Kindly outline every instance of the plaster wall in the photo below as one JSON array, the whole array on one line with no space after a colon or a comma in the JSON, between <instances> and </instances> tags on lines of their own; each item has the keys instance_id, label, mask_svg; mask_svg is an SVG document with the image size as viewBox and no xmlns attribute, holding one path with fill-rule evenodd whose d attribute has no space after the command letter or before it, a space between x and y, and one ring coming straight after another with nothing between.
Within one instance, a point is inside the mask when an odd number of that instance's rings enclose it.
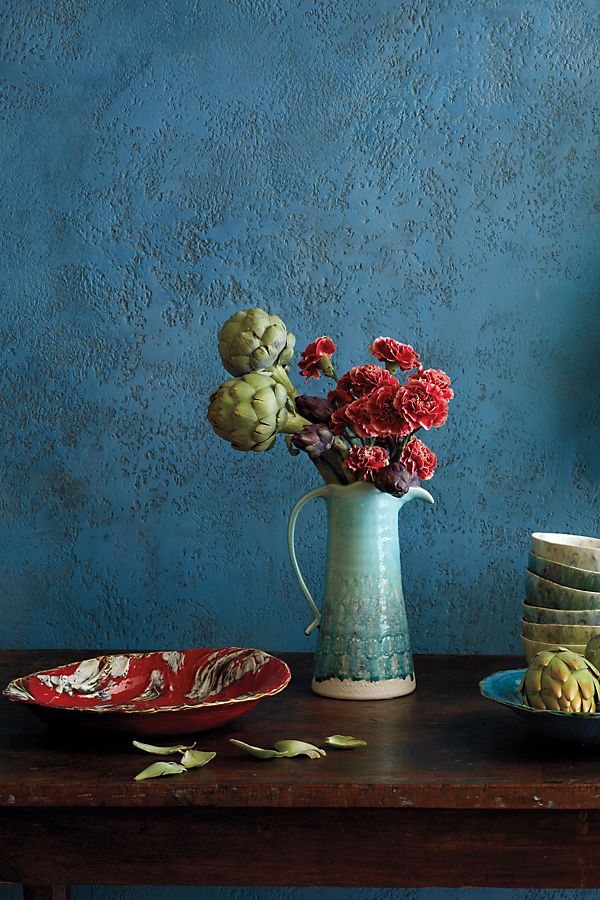
<instances>
[{"instance_id":1,"label":"plaster wall","mask_svg":"<svg viewBox=\"0 0 600 900\"><path fill-rule=\"evenodd\" d=\"M216 0L146 3L135 0L5 0L0 13L1 228L0 315L0 468L1 643L6 646L171 646L232 643L298 650L314 646L302 635L308 614L287 562L285 522L293 502L319 480L306 458L291 459L282 445L269 454L237 454L213 435L204 418L208 395L225 377L216 353L216 330L236 308L258 304L281 315L303 344L325 332L338 342L338 370L367 360L366 346L381 333L415 344L426 364L446 369L456 381L450 421L430 439L441 465L430 486L436 507L408 506L401 521L405 594L416 651L516 651L529 531L546 530L599 534L599 453L597 239L597 5L589 0L453 0L420 3L385 0ZM318 594L325 526L317 504L299 529L302 563ZM164 894L78 890L74 897L147 897ZM353 892L339 897L390 897L390 892Z\"/></svg>"}]
</instances>

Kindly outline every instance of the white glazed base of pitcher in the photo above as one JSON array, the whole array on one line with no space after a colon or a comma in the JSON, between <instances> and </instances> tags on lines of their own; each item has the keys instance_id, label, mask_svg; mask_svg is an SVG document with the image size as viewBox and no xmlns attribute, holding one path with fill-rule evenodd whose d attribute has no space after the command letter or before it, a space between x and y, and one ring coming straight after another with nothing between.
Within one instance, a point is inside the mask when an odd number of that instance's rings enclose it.
<instances>
[{"instance_id":1,"label":"white glazed base of pitcher","mask_svg":"<svg viewBox=\"0 0 600 900\"><path fill-rule=\"evenodd\" d=\"M328 698L350 700L369 700L390 699L410 694L416 689L416 680L414 675L403 678L387 679L379 681L374 681L331 678L320 681L313 679L311 686L314 693Z\"/></svg>"}]
</instances>

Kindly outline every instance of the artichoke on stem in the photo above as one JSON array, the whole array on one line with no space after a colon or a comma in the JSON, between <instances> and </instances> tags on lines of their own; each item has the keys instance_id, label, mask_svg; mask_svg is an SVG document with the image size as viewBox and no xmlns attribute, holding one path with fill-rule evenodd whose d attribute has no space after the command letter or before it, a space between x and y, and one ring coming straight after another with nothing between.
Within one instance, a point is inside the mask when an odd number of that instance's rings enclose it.
<instances>
[{"instance_id":1,"label":"artichoke on stem","mask_svg":"<svg viewBox=\"0 0 600 900\"><path fill-rule=\"evenodd\" d=\"M292 359L295 342L295 338L280 318L259 308L252 308L237 311L224 324L220 330L218 341L218 350L225 369L235 376L242 376L251 372L264 370L276 366L283 367L288 365Z\"/></svg>"},{"instance_id":2,"label":"artichoke on stem","mask_svg":"<svg viewBox=\"0 0 600 900\"><path fill-rule=\"evenodd\" d=\"M230 443L236 450L262 452L272 447L279 432L294 433L302 430L309 422L297 414L284 386L266 371L249 373L226 381L211 395L207 417L215 432Z\"/></svg>"},{"instance_id":3,"label":"artichoke on stem","mask_svg":"<svg viewBox=\"0 0 600 900\"><path fill-rule=\"evenodd\" d=\"M313 423L318 423L329 424L331 416L335 409L334 405L329 399L318 396L304 395L298 395L295 399L296 406L299 412Z\"/></svg>"},{"instance_id":4,"label":"artichoke on stem","mask_svg":"<svg viewBox=\"0 0 600 900\"><path fill-rule=\"evenodd\" d=\"M416 476L410 474L404 466L398 462L392 462L377 473L374 479L376 486L382 491L398 498L404 496L408 491L411 486L420 484Z\"/></svg>"},{"instance_id":5,"label":"artichoke on stem","mask_svg":"<svg viewBox=\"0 0 600 900\"><path fill-rule=\"evenodd\" d=\"M325 424L316 423L308 425L299 432L294 435L292 439L292 444L298 449L306 452L309 457L314 460L321 456L333 446L334 438L333 434Z\"/></svg>"}]
</instances>

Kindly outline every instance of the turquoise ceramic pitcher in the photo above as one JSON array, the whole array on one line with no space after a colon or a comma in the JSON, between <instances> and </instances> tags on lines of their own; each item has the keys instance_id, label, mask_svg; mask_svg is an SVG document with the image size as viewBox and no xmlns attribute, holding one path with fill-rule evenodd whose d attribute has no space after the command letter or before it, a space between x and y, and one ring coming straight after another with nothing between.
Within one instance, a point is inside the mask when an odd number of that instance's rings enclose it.
<instances>
[{"instance_id":1,"label":"turquoise ceramic pitcher","mask_svg":"<svg viewBox=\"0 0 600 900\"><path fill-rule=\"evenodd\" d=\"M350 485L329 485L310 491L298 501L291 512L288 530L288 544L292 565L300 586L314 614L314 619L304 632L308 635L318 626L319 634L312 688L315 693L339 699L386 699L411 693L416 687L411 646L402 587L398 527L398 511L409 501L416 498L433 504L432 496L421 487L411 487L401 499L380 491L371 482L357 482ZM297 563L294 542L295 527L298 514L304 505L313 498L325 498L328 516L327 564L325 594L321 613L308 589Z\"/></svg>"}]
</instances>

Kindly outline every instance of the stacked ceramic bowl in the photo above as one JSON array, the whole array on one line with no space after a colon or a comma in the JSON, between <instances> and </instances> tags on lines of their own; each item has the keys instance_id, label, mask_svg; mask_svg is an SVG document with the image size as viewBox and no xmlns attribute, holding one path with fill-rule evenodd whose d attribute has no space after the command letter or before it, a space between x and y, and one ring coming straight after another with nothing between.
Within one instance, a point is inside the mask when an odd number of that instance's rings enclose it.
<instances>
[{"instance_id":1,"label":"stacked ceramic bowl","mask_svg":"<svg viewBox=\"0 0 600 900\"><path fill-rule=\"evenodd\" d=\"M528 662L541 650L565 647L582 654L591 637L600 634L600 539L575 535L534 533L532 537L532 551L529 555L528 568L526 575L526 600L523 606L523 649Z\"/></svg>"}]
</instances>

